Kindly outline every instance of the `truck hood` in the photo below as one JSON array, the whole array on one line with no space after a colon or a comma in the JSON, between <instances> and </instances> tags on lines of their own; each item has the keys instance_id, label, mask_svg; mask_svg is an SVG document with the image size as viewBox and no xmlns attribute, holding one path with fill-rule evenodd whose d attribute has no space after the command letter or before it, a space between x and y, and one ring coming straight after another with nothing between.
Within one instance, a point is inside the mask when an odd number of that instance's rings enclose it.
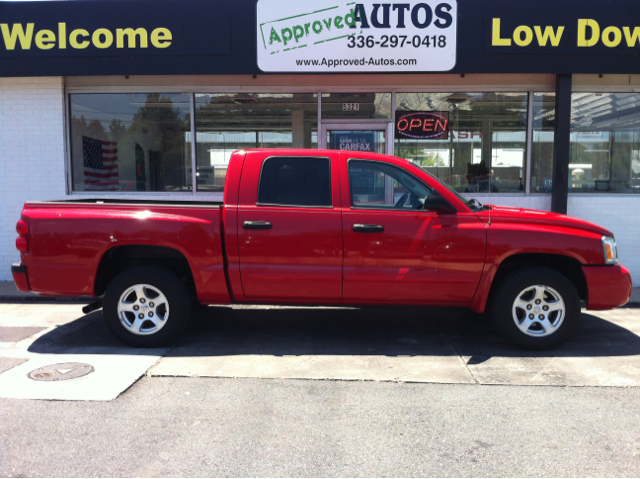
<instances>
[{"instance_id":1,"label":"truck hood","mask_svg":"<svg viewBox=\"0 0 640 479\"><path fill-rule=\"evenodd\" d=\"M512 223L537 225L558 226L580 230L606 236L612 235L610 231L593 223L574 217L545 211L512 207L507 207L488 205L484 205L491 207L490 215L492 223ZM489 211L477 212L477 214L483 221L487 222L489 218Z\"/></svg>"}]
</instances>

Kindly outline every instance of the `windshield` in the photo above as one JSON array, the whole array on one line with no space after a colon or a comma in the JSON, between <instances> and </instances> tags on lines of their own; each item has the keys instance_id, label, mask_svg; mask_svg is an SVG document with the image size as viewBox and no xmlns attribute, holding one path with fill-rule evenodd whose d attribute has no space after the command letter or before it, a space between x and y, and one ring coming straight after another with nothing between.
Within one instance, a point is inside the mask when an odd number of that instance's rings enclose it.
<instances>
[{"instance_id":1,"label":"windshield","mask_svg":"<svg viewBox=\"0 0 640 479\"><path fill-rule=\"evenodd\" d=\"M489 209L480 203L477 199L473 198L469 199L462 195L457 191L447 184L442 181L424 168L419 165L415 165L444 187L453 194L461 201L469 207L473 212L477 212L482 211Z\"/></svg>"}]
</instances>

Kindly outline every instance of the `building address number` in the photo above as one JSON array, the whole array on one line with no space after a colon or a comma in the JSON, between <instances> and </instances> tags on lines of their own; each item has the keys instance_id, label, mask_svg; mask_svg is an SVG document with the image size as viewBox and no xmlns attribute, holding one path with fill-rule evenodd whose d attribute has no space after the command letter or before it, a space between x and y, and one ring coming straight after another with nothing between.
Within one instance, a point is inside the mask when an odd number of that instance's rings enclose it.
<instances>
[{"instance_id":1,"label":"building address number","mask_svg":"<svg viewBox=\"0 0 640 479\"><path fill-rule=\"evenodd\" d=\"M359 103L343 103L343 111L359 111Z\"/></svg>"}]
</instances>

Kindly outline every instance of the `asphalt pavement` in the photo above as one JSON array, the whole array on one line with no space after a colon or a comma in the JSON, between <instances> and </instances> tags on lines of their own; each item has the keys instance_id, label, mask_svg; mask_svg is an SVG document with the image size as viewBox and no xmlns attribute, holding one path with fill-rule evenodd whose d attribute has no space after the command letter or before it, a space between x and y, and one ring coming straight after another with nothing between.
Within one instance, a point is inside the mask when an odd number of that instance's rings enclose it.
<instances>
[{"instance_id":1,"label":"asphalt pavement","mask_svg":"<svg viewBox=\"0 0 640 479\"><path fill-rule=\"evenodd\" d=\"M0 400L0 474L4 477L168 477L294 477L467 477L505 476L532 477L637 477L640 473L640 390L636 388L589 388L450 385L361 381L330 381L145 377L113 402Z\"/></svg>"}]
</instances>

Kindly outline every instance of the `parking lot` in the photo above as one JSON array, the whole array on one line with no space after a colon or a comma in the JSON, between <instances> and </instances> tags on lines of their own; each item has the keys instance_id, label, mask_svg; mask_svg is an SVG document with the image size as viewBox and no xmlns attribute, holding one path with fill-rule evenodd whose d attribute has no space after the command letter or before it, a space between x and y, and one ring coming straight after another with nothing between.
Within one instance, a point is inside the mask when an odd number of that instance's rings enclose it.
<instances>
[{"instance_id":1,"label":"parking lot","mask_svg":"<svg viewBox=\"0 0 640 479\"><path fill-rule=\"evenodd\" d=\"M104 325L101 310L84 316L79 302L35 302L27 300L0 303L0 474L4 477L37 476L499 476L638 476L640 467L640 309L629 307L602 313L584 312L577 336L555 351L533 353L514 349L495 335L484 318L465 310L421 308L299 308L211 306L197 313L187 333L164 348L151 350L128 349L114 339ZM74 379L49 381L44 379L89 372Z\"/></svg>"}]
</instances>

